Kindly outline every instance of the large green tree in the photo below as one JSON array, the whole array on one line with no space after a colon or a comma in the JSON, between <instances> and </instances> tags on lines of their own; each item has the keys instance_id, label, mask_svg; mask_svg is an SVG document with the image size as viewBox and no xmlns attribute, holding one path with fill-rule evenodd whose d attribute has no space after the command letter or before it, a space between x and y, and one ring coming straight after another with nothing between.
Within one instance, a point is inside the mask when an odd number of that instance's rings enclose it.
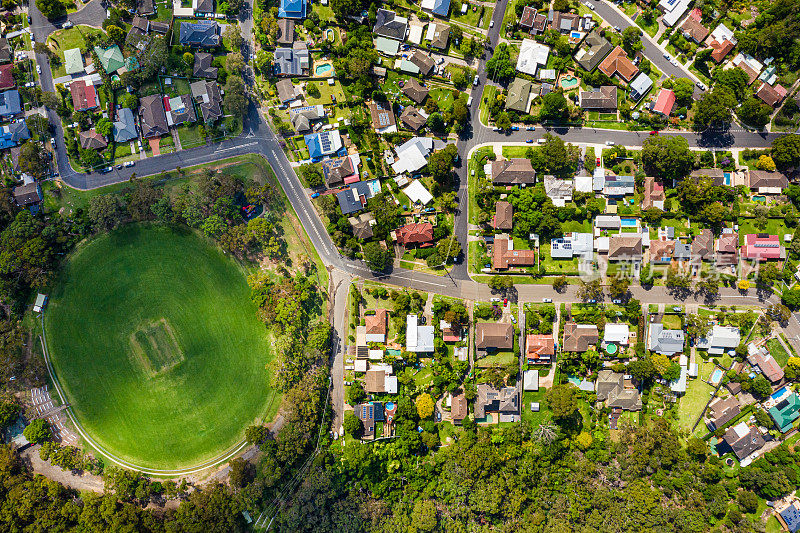
<instances>
[{"instance_id":1,"label":"large green tree","mask_svg":"<svg viewBox=\"0 0 800 533\"><path fill-rule=\"evenodd\" d=\"M784 169L800 165L800 135L796 134L790 134L779 137L772 142L772 158L779 169Z\"/></svg>"},{"instance_id":2,"label":"large green tree","mask_svg":"<svg viewBox=\"0 0 800 533\"><path fill-rule=\"evenodd\" d=\"M689 174L694 162L694 155L689 148L687 140L681 137L673 136L652 136L644 141L642 149L642 161L648 175L669 179L681 179Z\"/></svg>"},{"instance_id":3,"label":"large green tree","mask_svg":"<svg viewBox=\"0 0 800 533\"><path fill-rule=\"evenodd\" d=\"M730 89L725 86L719 86L710 91L705 93L695 105L695 114L693 120L693 126L695 130L702 131L712 128L726 127L731 122L732 116L732 110L736 105L736 99L734 94Z\"/></svg>"}]
</instances>

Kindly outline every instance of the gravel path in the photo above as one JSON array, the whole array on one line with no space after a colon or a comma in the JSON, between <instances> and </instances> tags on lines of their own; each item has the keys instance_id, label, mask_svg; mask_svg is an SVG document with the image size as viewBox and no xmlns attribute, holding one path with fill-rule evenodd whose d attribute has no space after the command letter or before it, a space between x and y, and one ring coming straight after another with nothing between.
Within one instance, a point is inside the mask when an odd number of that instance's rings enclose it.
<instances>
[{"instance_id":1,"label":"gravel path","mask_svg":"<svg viewBox=\"0 0 800 533\"><path fill-rule=\"evenodd\" d=\"M26 463L30 464L34 472L42 475L61 484L79 491L91 491L99 493L104 493L104 483L101 477L84 472L81 476L51 464L50 461L42 461L39 455L40 445L34 445L23 451L20 455Z\"/></svg>"}]
</instances>

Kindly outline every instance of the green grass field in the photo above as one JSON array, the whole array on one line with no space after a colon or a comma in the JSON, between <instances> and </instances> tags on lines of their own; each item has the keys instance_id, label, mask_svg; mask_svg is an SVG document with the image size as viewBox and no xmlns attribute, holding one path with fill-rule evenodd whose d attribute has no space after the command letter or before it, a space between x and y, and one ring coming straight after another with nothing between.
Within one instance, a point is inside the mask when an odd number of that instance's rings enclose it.
<instances>
[{"instance_id":1,"label":"green grass field","mask_svg":"<svg viewBox=\"0 0 800 533\"><path fill-rule=\"evenodd\" d=\"M275 413L280 399L270 384L265 366L272 360L268 331L257 318L255 306L251 303L244 270L201 236L188 230L145 225L130 225L93 240L78 249L65 265L44 318L50 355L59 380L78 419L92 438L112 453L141 467L168 469L187 467L211 459L238 442L247 426Z\"/></svg>"}]
</instances>

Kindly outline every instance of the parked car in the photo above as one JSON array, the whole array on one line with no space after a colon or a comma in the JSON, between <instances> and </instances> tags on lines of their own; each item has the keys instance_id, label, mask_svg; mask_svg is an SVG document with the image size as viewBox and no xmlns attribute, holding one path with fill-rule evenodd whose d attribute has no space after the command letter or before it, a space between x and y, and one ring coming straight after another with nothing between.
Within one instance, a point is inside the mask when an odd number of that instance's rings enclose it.
<instances>
[{"instance_id":1,"label":"parked car","mask_svg":"<svg viewBox=\"0 0 800 533\"><path fill-rule=\"evenodd\" d=\"M64 23L62 27L65 29L68 29L74 26L73 22L69 21L68 21Z\"/></svg>"},{"instance_id":2,"label":"parked car","mask_svg":"<svg viewBox=\"0 0 800 533\"><path fill-rule=\"evenodd\" d=\"M27 88L34 87L36 85L35 82L29 82L25 84L25 87L29 87Z\"/></svg>"},{"instance_id":3,"label":"parked car","mask_svg":"<svg viewBox=\"0 0 800 533\"><path fill-rule=\"evenodd\" d=\"M123 167L123 165L121 164L119 164L116 166L117 170L121 170Z\"/></svg>"},{"instance_id":4,"label":"parked car","mask_svg":"<svg viewBox=\"0 0 800 533\"><path fill-rule=\"evenodd\" d=\"M313 198L317 198L321 195L320 194L319 192L316 192L311 195L312 200Z\"/></svg>"},{"instance_id":5,"label":"parked car","mask_svg":"<svg viewBox=\"0 0 800 533\"><path fill-rule=\"evenodd\" d=\"M546 144L547 140L545 138L541 138L537 140L537 143L541 145Z\"/></svg>"},{"instance_id":6,"label":"parked car","mask_svg":"<svg viewBox=\"0 0 800 533\"><path fill-rule=\"evenodd\" d=\"M108 166L110 167L106 167L100 170L100 173L104 174L112 171L113 169L113 167Z\"/></svg>"},{"instance_id":7,"label":"parked car","mask_svg":"<svg viewBox=\"0 0 800 533\"><path fill-rule=\"evenodd\" d=\"M27 21L30 25L32 21L32 19L30 15L29 14L27 17Z\"/></svg>"},{"instance_id":8,"label":"parked car","mask_svg":"<svg viewBox=\"0 0 800 533\"><path fill-rule=\"evenodd\" d=\"M36 66L36 70L38 74L41 74L42 70L40 65L37 64Z\"/></svg>"},{"instance_id":9,"label":"parked car","mask_svg":"<svg viewBox=\"0 0 800 533\"><path fill-rule=\"evenodd\" d=\"M544 303L552 303L552 299L550 298L543 298L542 301Z\"/></svg>"},{"instance_id":10,"label":"parked car","mask_svg":"<svg viewBox=\"0 0 800 533\"><path fill-rule=\"evenodd\" d=\"M494 21L492 20L491 19L489 27L492 28L493 28L494 24Z\"/></svg>"},{"instance_id":11,"label":"parked car","mask_svg":"<svg viewBox=\"0 0 800 533\"><path fill-rule=\"evenodd\" d=\"M508 302L508 300L509 299L505 298L504 297L503 302L504 307L507 306Z\"/></svg>"},{"instance_id":12,"label":"parked car","mask_svg":"<svg viewBox=\"0 0 800 533\"><path fill-rule=\"evenodd\" d=\"M602 158L598 157L596 159L596 166L601 166L601 159Z\"/></svg>"},{"instance_id":13,"label":"parked car","mask_svg":"<svg viewBox=\"0 0 800 533\"><path fill-rule=\"evenodd\" d=\"M649 135L653 136L654 135L658 135L658 131L657 130L653 130L649 132Z\"/></svg>"},{"instance_id":14,"label":"parked car","mask_svg":"<svg viewBox=\"0 0 800 533\"><path fill-rule=\"evenodd\" d=\"M663 55L664 58L668 60L672 59L671 58L670 54L665 52Z\"/></svg>"},{"instance_id":15,"label":"parked car","mask_svg":"<svg viewBox=\"0 0 800 533\"><path fill-rule=\"evenodd\" d=\"M696 86L702 90L703 91L705 91L707 88L705 84L699 81L697 83L696 81Z\"/></svg>"},{"instance_id":16,"label":"parked car","mask_svg":"<svg viewBox=\"0 0 800 533\"><path fill-rule=\"evenodd\" d=\"M490 300L491 302L496 303L501 301L501 299L497 297L492 297ZM491 265L486 265L489 266Z\"/></svg>"},{"instance_id":17,"label":"parked car","mask_svg":"<svg viewBox=\"0 0 800 533\"><path fill-rule=\"evenodd\" d=\"M535 126L529 126L525 129L528 131L534 131L536 130Z\"/></svg>"},{"instance_id":18,"label":"parked car","mask_svg":"<svg viewBox=\"0 0 800 533\"><path fill-rule=\"evenodd\" d=\"M622 30L621 29L619 26L614 26L614 30L620 33L621 33Z\"/></svg>"},{"instance_id":19,"label":"parked car","mask_svg":"<svg viewBox=\"0 0 800 533\"><path fill-rule=\"evenodd\" d=\"M512 323L515 324L517 323L517 321L516 317L512 315L511 318Z\"/></svg>"},{"instance_id":20,"label":"parked car","mask_svg":"<svg viewBox=\"0 0 800 533\"><path fill-rule=\"evenodd\" d=\"M528 139L527 138L526 143L532 144L530 143L533 143L533 139Z\"/></svg>"},{"instance_id":21,"label":"parked car","mask_svg":"<svg viewBox=\"0 0 800 533\"><path fill-rule=\"evenodd\" d=\"M594 10L595 10L595 7L593 3L587 2L586 4L589 9Z\"/></svg>"},{"instance_id":22,"label":"parked car","mask_svg":"<svg viewBox=\"0 0 800 533\"><path fill-rule=\"evenodd\" d=\"M129 161L125 163L124 162L124 166L130 168L128 167L133 167L135 165L135 161Z\"/></svg>"},{"instance_id":23,"label":"parked car","mask_svg":"<svg viewBox=\"0 0 800 533\"><path fill-rule=\"evenodd\" d=\"M620 304L622 303L620 299L614 299L613 298L612 303L616 304Z\"/></svg>"},{"instance_id":24,"label":"parked car","mask_svg":"<svg viewBox=\"0 0 800 533\"><path fill-rule=\"evenodd\" d=\"M514 131L519 131L519 127L517 126L512 126L511 130Z\"/></svg>"},{"instance_id":25,"label":"parked car","mask_svg":"<svg viewBox=\"0 0 800 533\"><path fill-rule=\"evenodd\" d=\"M592 299L588 300L588 303L594 304L597 303L595 299Z\"/></svg>"},{"instance_id":26,"label":"parked car","mask_svg":"<svg viewBox=\"0 0 800 533\"><path fill-rule=\"evenodd\" d=\"M606 145L609 146L614 146L615 144L615 142L613 141L606 141Z\"/></svg>"},{"instance_id":27,"label":"parked car","mask_svg":"<svg viewBox=\"0 0 800 533\"><path fill-rule=\"evenodd\" d=\"M474 77L473 84L475 86L479 85L480 81L479 79L479 75L477 73Z\"/></svg>"}]
</instances>

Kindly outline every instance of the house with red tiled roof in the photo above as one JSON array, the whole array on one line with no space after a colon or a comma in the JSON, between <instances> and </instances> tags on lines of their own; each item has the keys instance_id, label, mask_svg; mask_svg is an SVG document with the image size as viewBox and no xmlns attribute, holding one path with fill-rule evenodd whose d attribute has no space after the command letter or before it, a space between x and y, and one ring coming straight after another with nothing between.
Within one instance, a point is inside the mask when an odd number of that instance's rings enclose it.
<instances>
[{"instance_id":1,"label":"house with red tiled roof","mask_svg":"<svg viewBox=\"0 0 800 533\"><path fill-rule=\"evenodd\" d=\"M514 250L512 241L506 237L501 238L495 238L493 246L493 256L492 267L496 270L503 270L512 267L526 267L535 265L535 250Z\"/></svg>"},{"instance_id":2,"label":"house with red tiled roof","mask_svg":"<svg viewBox=\"0 0 800 533\"><path fill-rule=\"evenodd\" d=\"M738 262L738 233L722 233L716 241L716 261L717 265L727 266L728 265L736 265Z\"/></svg>"},{"instance_id":3,"label":"house with red tiled roof","mask_svg":"<svg viewBox=\"0 0 800 533\"><path fill-rule=\"evenodd\" d=\"M365 316L365 322L366 342L375 342L382 343L386 342L387 324L388 311L385 309L377 309L374 315L369 315Z\"/></svg>"},{"instance_id":4,"label":"house with red tiled roof","mask_svg":"<svg viewBox=\"0 0 800 533\"><path fill-rule=\"evenodd\" d=\"M723 24L719 24L710 35L706 43L712 50L711 58L719 64L729 52L736 46L737 42L732 31Z\"/></svg>"},{"instance_id":5,"label":"house with red tiled roof","mask_svg":"<svg viewBox=\"0 0 800 533\"><path fill-rule=\"evenodd\" d=\"M552 335L546 335L530 334L526 336L526 356L528 364L546 363L550 363L552 358L555 354L555 342Z\"/></svg>"},{"instance_id":6,"label":"house with red tiled roof","mask_svg":"<svg viewBox=\"0 0 800 533\"><path fill-rule=\"evenodd\" d=\"M671 113L676 101L675 93L671 90L662 88L653 107L653 112L663 115L668 117Z\"/></svg>"},{"instance_id":7,"label":"house with red tiled roof","mask_svg":"<svg viewBox=\"0 0 800 533\"><path fill-rule=\"evenodd\" d=\"M13 64L4 64L0 66L0 90L4 90L9 89L15 87L16 83L13 74Z\"/></svg>"},{"instance_id":8,"label":"house with red tiled roof","mask_svg":"<svg viewBox=\"0 0 800 533\"><path fill-rule=\"evenodd\" d=\"M743 249L743 256L748 259L753 259L758 261L783 259L783 248L781 247L780 240L778 235L761 234L745 234L745 243Z\"/></svg>"},{"instance_id":9,"label":"house with red tiled roof","mask_svg":"<svg viewBox=\"0 0 800 533\"><path fill-rule=\"evenodd\" d=\"M635 64L629 59L622 47L618 46L600 63L598 67L603 73L610 77L617 75L627 82L630 82L639 71Z\"/></svg>"},{"instance_id":10,"label":"house with red tiled roof","mask_svg":"<svg viewBox=\"0 0 800 533\"><path fill-rule=\"evenodd\" d=\"M493 226L495 229L508 230L512 229L513 225L513 207L508 201L498 201L496 204L496 212L493 218Z\"/></svg>"},{"instance_id":11,"label":"house with red tiled roof","mask_svg":"<svg viewBox=\"0 0 800 533\"><path fill-rule=\"evenodd\" d=\"M644 180L642 203L642 209L646 210L652 207L655 207L663 210L664 206L665 194L664 188L661 183L656 181L654 177L648 176Z\"/></svg>"},{"instance_id":12,"label":"house with red tiled roof","mask_svg":"<svg viewBox=\"0 0 800 533\"><path fill-rule=\"evenodd\" d=\"M766 83L762 83L755 95L768 105L774 108L784 99L787 93L785 88L778 84L773 87Z\"/></svg>"},{"instance_id":13,"label":"house with red tiled roof","mask_svg":"<svg viewBox=\"0 0 800 533\"><path fill-rule=\"evenodd\" d=\"M688 16L680 28L685 38L693 41L699 44L709 35L709 29L702 25L700 21L691 16Z\"/></svg>"},{"instance_id":14,"label":"house with red tiled roof","mask_svg":"<svg viewBox=\"0 0 800 533\"><path fill-rule=\"evenodd\" d=\"M87 85L84 80L79 80L71 82L70 91L75 111L83 111L99 107L96 89L93 85Z\"/></svg>"},{"instance_id":15,"label":"house with red tiled roof","mask_svg":"<svg viewBox=\"0 0 800 533\"><path fill-rule=\"evenodd\" d=\"M405 247L412 246L428 247L433 245L433 224L427 222L423 223L410 223L395 230L395 239L397 243Z\"/></svg>"}]
</instances>

